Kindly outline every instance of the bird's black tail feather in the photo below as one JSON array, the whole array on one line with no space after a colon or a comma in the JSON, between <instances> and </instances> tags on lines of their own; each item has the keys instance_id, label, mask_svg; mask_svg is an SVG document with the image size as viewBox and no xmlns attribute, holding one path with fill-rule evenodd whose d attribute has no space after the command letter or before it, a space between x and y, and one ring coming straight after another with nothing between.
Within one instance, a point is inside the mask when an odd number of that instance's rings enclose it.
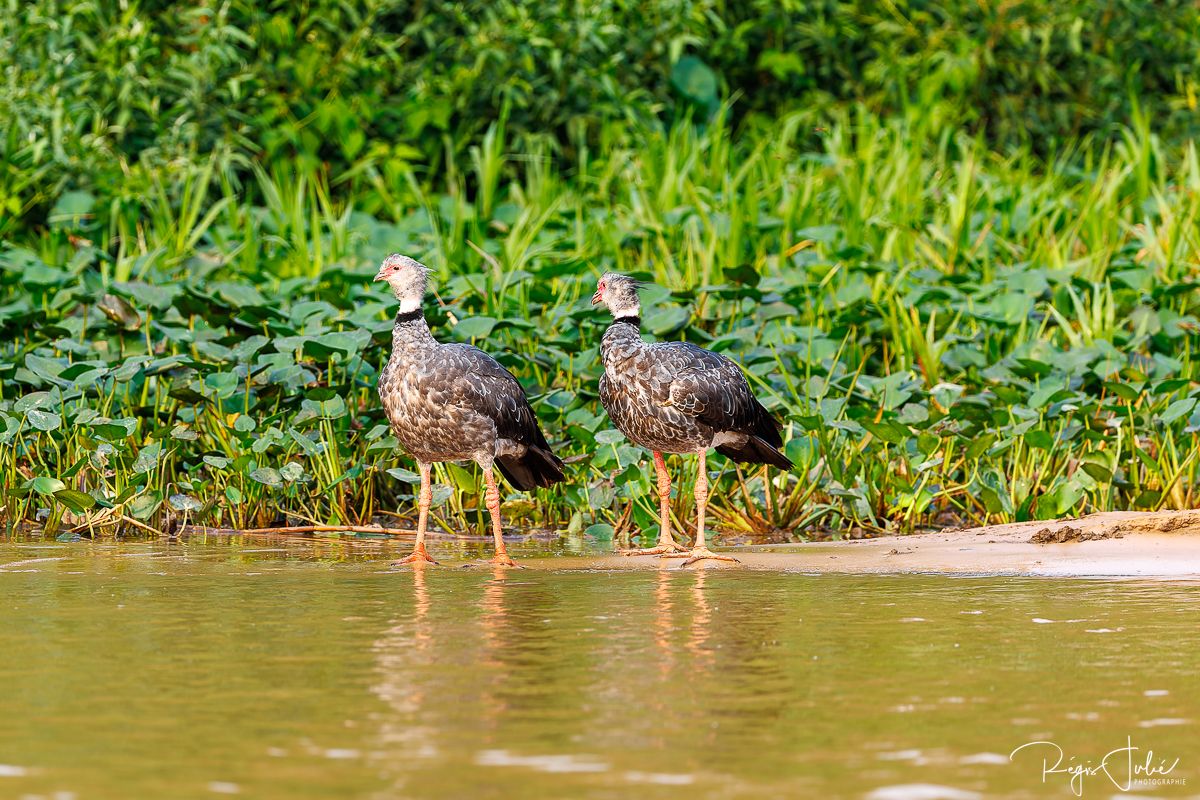
<instances>
[{"instance_id":1,"label":"bird's black tail feather","mask_svg":"<svg viewBox=\"0 0 1200 800\"><path fill-rule=\"evenodd\" d=\"M748 436L746 443L740 446L725 444L716 448L718 452L739 463L768 464L784 470L790 470L794 466L790 460L778 450L783 444L779 422L755 399L752 428L749 432L742 429Z\"/></svg>"},{"instance_id":2,"label":"bird's black tail feather","mask_svg":"<svg viewBox=\"0 0 1200 800\"><path fill-rule=\"evenodd\" d=\"M750 435L745 444L738 446L730 444L723 444L716 448L717 452L738 463L761 464L768 464L784 470L791 470L794 465L786 456L765 440L756 435Z\"/></svg>"},{"instance_id":3,"label":"bird's black tail feather","mask_svg":"<svg viewBox=\"0 0 1200 800\"><path fill-rule=\"evenodd\" d=\"M756 416L751 434L758 437L773 448L780 448L783 444L781 433L781 425L770 412L755 399L754 403Z\"/></svg>"},{"instance_id":4,"label":"bird's black tail feather","mask_svg":"<svg viewBox=\"0 0 1200 800\"><path fill-rule=\"evenodd\" d=\"M503 455L496 458L496 465L507 480L517 489L527 491L537 487L547 487L565 480L562 470L562 462L550 451L537 446L528 446L523 455Z\"/></svg>"}]
</instances>

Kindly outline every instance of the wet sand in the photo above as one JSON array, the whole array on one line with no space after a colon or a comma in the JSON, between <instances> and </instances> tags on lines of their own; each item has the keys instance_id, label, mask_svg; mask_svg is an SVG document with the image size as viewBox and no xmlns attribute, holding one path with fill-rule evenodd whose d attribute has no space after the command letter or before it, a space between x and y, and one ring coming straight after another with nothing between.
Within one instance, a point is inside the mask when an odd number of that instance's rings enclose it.
<instances>
[{"instance_id":1,"label":"wet sand","mask_svg":"<svg viewBox=\"0 0 1200 800\"><path fill-rule=\"evenodd\" d=\"M1107 512L1070 520L1028 522L942 532L825 543L748 546L721 550L740 559L742 568L822 573L896 573L983 574L1073 577L1139 577L1200 578L1200 511L1166 511L1162 512ZM608 555L528 560L524 564L536 568L573 568L624 569L675 567L680 561L649 556ZM704 561L688 568L739 568L731 563Z\"/></svg>"},{"instance_id":2,"label":"wet sand","mask_svg":"<svg viewBox=\"0 0 1200 800\"><path fill-rule=\"evenodd\" d=\"M1070 577L1140 577L1200 580L1200 511L1164 511L1160 512L1107 512L1074 519L1026 522L967 529L947 529L940 532L820 543L720 546L720 536L714 536L717 551L738 557L740 564L704 560L686 569L743 569L807 573L993 575ZM412 532L367 539L282 534L283 528L271 533L196 528L179 536L179 543L240 539L242 544L253 543L248 553L285 553L320 559L357 560L386 564L411 551ZM681 569L682 560L647 556L623 556L594 543L581 552L563 552L557 534L546 531L508 538L510 551L521 566L531 569L580 570ZM434 535L428 544L444 568L488 569L491 549L490 537ZM143 552L147 542L92 544L94 550ZM72 545L42 543L35 549L63 556ZM22 563L0 564L0 572L11 571ZM163 539L149 548L170 547Z\"/></svg>"}]
</instances>

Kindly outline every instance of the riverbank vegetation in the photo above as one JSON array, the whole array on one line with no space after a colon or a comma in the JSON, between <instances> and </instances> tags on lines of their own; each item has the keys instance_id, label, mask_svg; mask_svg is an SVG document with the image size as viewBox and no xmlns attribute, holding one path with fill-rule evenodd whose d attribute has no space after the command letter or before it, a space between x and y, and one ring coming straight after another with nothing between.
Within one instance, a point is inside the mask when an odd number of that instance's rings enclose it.
<instances>
[{"instance_id":1,"label":"riverbank vegetation","mask_svg":"<svg viewBox=\"0 0 1200 800\"><path fill-rule=\"evenodd\" d=\"M1198 12L1181 4L1155 21L1166 58L1122 70L1103 53L1137 47L1145 34L1086 25L1065 28L1089 49L1077 82L1023 95L1010 50L1036 31L1011 20L954 74L941 47L963 46L947 33L914 55L906 28L853 68L802 39L806 11L796 8L773 40L765 7L743 33L760 47L753 71L708 55L733 30L619 47L572 16L570 25L595 51L529 37L543 23L504 3L473 20L442 15L437 24L469 26L510 78L488 91L480 65L445 42L380 9L318 23L301 12L268 15L238 2L211 9L165 3L173 30L136 3L110 19L91 6L40 2L11 8L0 39L21 45L10 56L0 168L0 477L6 523L33 520L86 534L122 517L162 530L180 521L243 527L277 524L361 524L410 511L415 474L389 434L373 388L391 330L392 299L370 280L382 256L397 250L435 269L434 332L492 351L525 383L549 438L568 463L569 483L534 495L509 494L507 519L601 539L656 522L649 457L613 431L597 402L598 343L606 318L587 304L597 275L608 268L645 277L644 329L660 338L686 338L739 359L763 401L783 420L793 474L745 470L713 457L715 523L732 532L793 536L1053 517L1096 510L1194 507L1197 501L1197 266L1200 261L1200 162L1191 136L1197 44L1174 33ZM454 530L479 521L475 468L437 466L436 520ZM865 19L864 4L838 3L828 21ZM939 30L937 18L901 4L918 30ZM661 2L663 24L696 24L696 3L679 23ZM417 79L390 76L410 60L423 65ZM686 521L692 499L683 491L673 508ZM544 97L577 98L575 115Z\"/></svg>"}]
</instances>

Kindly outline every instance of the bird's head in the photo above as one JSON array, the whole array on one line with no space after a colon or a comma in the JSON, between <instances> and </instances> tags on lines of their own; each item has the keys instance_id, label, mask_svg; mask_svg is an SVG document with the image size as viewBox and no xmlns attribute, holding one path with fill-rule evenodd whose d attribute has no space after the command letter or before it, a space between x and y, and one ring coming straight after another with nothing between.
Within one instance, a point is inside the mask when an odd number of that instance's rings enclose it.
<instances>
[{"instance_id":1,"label":"bird's head","mask_svg":"<svg viewBox=\"0 0 1200 800\"><path fill-rule=\"evenodd\" d=\"M430 271L427 267L414 259L400 254L391 254L382 263L373 281L387 281L394 295L400 302L400 312L413 311L420 307L423 300Z\"/></svg>"},{"instance_id":2,"label":"bird's head","mask_svg":"<svg viewBox=\"0 0 1200 800\"><path fill-rule=\"evenodd\" d=\"M640 283L631 277L615 273L609 272L602 275L597 284L597 288L591 300L593 306L602 303L606 305L615 318L631 316L638 316L640 312L640 302L638 294Z\"/></svg>"}]
</instances>

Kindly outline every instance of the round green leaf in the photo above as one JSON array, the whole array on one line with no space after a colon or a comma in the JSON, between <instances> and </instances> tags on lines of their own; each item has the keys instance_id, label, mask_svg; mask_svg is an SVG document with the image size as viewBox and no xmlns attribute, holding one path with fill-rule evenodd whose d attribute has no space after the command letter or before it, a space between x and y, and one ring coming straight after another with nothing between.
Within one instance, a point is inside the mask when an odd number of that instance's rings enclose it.
<instances>
[{"instance_id":1,"label":"round green leaf","mask_svg":"<svg viewBox=\"0 0 1200 800\"><path fill-rule=\"evenodd\" d=\"M202 509L202 504L196 499L190 496L182 494L174 494L169 497L169 503L173 509L177 511L194 513Z\"/></svg>"},{"instance_id":2,"label":"round green leaf","mask_svg":"<svg viewBox=\"0 0 1200 800\"><path fill-rule=\"evenodd\" d=\"M608 541L612 540L614 533L614 529L612 525L605 523L598 523L592 525L585 529L584 534L598 541Z\"/></svg>"},{"instance_id":3,"label":"round green leaf","mask_svg":"<svg viewBox=\"0 0 1200 800\"><path fill-rule=\"evenodd\" d=\"M56 478L45 476L40 476L31 480L27 485L39 494L46 495L52 495L66 488L65 484L60 480Z\"/></svg>"},{"instance_id":4,"label":"round green leaf","mask_svg":"<svg viewBox=\"0 0 1200 800\"><path fill-rule=\"evenodd\" d=\"M716 73L706 64L698 58L688 55L679 59L672 69L671 84L685 97L698 105L712 107L717 103L718 81Z\"/></svg>"},{"instance_id":5,"label":"round green leaf","mask_svg":"<svg viewBox=\"0 0 1200 800\"><path fill-rule=\"evenodd\" d=\"M598 444L612 444L620 442L625 439L624 434L617 430L613 429L605 429L598 431L595 435L595 442Z\"/></svg>"},{"instance_id":6,"label":"round green leaf","mask_svg":"<svg viewBox=\"0 0 1200 800\"><path fill-rule=\"evenodd\" d=\"M249 477L258 482L270 487L278 487L282 485L282 477L278 471L269 467L260 467L251 472Z\"/></svg>"},{"instance_id":7,"label":"round green leaf","mask_svg":"<svg viewBox=\"0 0 1200 800\"><path fill-rule=\"evenodd\" d=\"M36 409L31 409L26 412L26 417L32 426L37 429L43 431L50 431L57 430L61 425L61 417L57 414Z\"/></svg>"},{"instance_id":8,"label":"round green leaf","mask_svg":"<svg viewBox=\"0 0 1200 800\"><path fill-rule=\"evenodd\" d=\"M495 318L483 316L471 317L460 320L453 328L455 336L465 339L485 337L490 334L497 322Z\"/></svg>"},{"instance_id":9,"label":"round green leaf","mask_svg":"<svg viewBox=\"0 0 1200 800\"><path fill-rule=\"evenodd\" d=\"M53 493L54 498L75 513L82 513L96 505L96 500L91 495L78 491L64 488Z\"/></svg>"},{"instance_id":10,"label":"round green leaf","mask_svg":"<svg viewBox=\"0 0 1200 800\"><path fill-rule=\"evenodd\" d=\"M150 518L158 509L162 502L162 493L156 490L138 496L134 498L129 502L128 507L130 514L134 517L140 520L145 520Z\"/></svg>"}]
</instances>

